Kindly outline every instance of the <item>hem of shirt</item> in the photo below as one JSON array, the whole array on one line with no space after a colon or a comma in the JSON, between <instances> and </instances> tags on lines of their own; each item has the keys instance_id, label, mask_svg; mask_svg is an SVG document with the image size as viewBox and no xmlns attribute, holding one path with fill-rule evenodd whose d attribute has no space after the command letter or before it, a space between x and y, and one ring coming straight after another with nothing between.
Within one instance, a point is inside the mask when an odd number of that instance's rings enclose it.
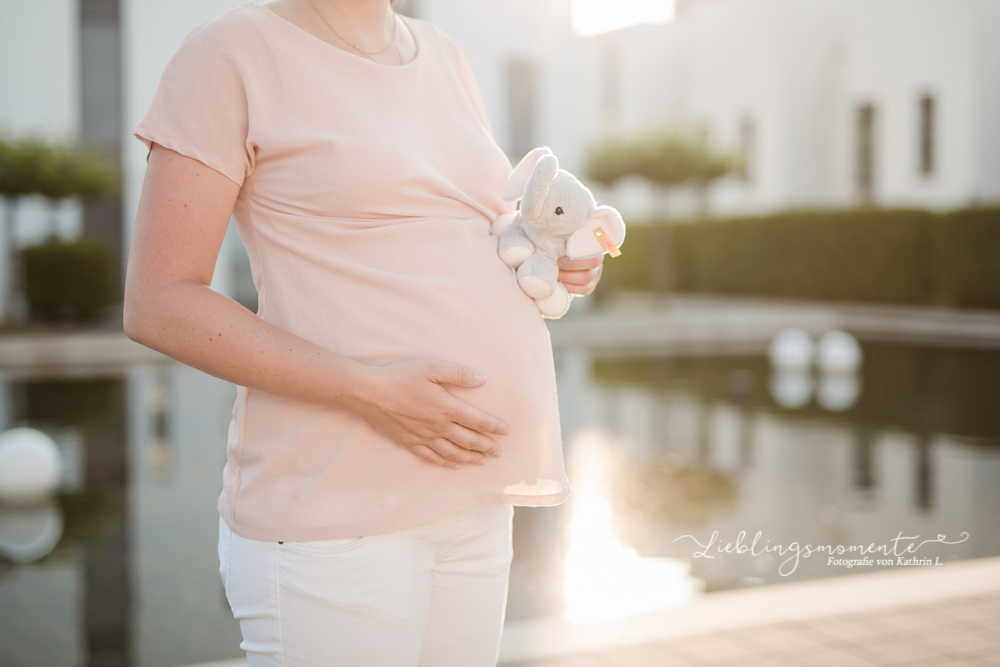
<instances>
[{"instance_id":1,"label":"hem of shirt","mask_svg":"<svg viewBox=\"0 0 1000 667\"><path fill-rule=\"evenodd\" d=\"M499 493L483 493L470 496L404 517L380 522L309 528L265 528L246 526L234 520L225 492L220 496L217 509L220 515L233 532L247 539L270 542L289 542L327 540L389 533L413 527L456 513L480 503L496 503L517 506L554 506L562 503L570 494L570 488L564 488L560 493L535 496Z\"/></svg>"},{"instance_id":2,"label":"hem of shirt","mask_svg":"<svg viewBox=\"0 0 1000 667\"><path fill-rule=\"evenodd\" d=\"M208 167L222 174L241 187L246 176L240 171L238 172L218 158L199 149L154 130L140 122L132 134L147 146L147 160L152 147L150 142L155 142L169 149L201 162Z\"/></svg>"}]
</instances>

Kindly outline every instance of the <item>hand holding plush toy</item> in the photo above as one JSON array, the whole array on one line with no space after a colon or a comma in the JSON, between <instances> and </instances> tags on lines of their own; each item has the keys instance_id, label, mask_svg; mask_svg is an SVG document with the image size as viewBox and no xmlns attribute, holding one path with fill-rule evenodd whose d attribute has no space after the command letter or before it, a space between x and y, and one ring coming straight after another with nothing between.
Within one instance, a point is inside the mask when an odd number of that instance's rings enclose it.
<instances>
[{"instance_id":1,"label":"hand holding plush toy","mask_svg":"<svg viewBox=\"0 0 1000 667\"><path fill-rule=\"evenodd\" d=\"M520 211L499 217L493 224L491 232L499 237L498 252L501 259L517 271L517 280L523 291L534 299L543 317L554 319L562 317L568 310L573 296L558 279L557 259L562 256L577 259L598 256L606 252L616 257L625 235L624 223L618 211L609 206L598 206L592 192L571 174L559 168L557 159L546 146L530 151L519 163L510 176L502 195L508 201L521 200Z\"/></svg>"}]
</instances>

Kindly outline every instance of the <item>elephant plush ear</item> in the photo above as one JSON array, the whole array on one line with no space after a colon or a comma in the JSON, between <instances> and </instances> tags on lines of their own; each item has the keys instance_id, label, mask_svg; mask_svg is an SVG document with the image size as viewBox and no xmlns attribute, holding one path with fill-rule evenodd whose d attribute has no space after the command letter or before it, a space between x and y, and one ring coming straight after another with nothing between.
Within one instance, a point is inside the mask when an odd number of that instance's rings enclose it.
<instances>
[{"instance_id":1,"label":"elephant plush ear","mask_svg":"<svg viewBox=\"0 0 1000 667\"><path fill-rule=\"evenodd\" d=\"M543 146L532 150L521 159L509 177L502 194L502 198L507 201L515 201L522 197L524 190L531 175L539 159L545 155L551 155L552 151L547 147Z\"/></svg>"},{"instance_id":2,"label":"elephant plush ear","mask_svg":"<svg viewBox=\"0 0 1000 667\"><path fill-rule=\"evenodd\" d=\"M600 242L599 238L595 232L600 228L602 235L606 237L616 249L623 243L625 236L625 225L619 212L611 206L597 206L584 225L576 231L568 238L566 246L566 255L571 259L579 259L597 256L609 251L607 247Z\"/></svg>"},{"instance_id":3,"label":"elephant plush ear","mask_svg":"<svg viewBox=\"0 0 1000 667\"><path fill-rule=\"evenodd\" d=\"M541 155L535 166L524 189L524 194L520 208L522 215L529 221L536 220L540 215L550 186L556 177L559 170L558 159L553 155Z\"/></svg>"}]
</instances>

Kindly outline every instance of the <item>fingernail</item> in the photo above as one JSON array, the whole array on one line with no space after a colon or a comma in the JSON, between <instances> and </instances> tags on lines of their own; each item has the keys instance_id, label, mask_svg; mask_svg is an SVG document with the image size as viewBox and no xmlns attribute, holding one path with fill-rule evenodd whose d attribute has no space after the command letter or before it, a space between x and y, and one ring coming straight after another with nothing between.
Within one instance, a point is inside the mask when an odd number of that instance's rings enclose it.
<instances>
[{"instance_id":1,"label":"fingernail","mask_svg":"<svg viewBox=\"0 0 1000 667\"><path fill-rule=\"evenodd\" d=\"M481 383L485 381L486 377L484 372L477 370L475 371L474 372L474 376L476 381Z\"/></svg>"},{"instance_id":2,"label":"fingernail","mask_svg":"<svg viewBox=\"0 0 1000 667\"><path fill-rule=\"evenodd\" d=\"M480 465L484 465L485 463L485 459L476 459L476 461L475 462Z\"/></svg>"},{"instance_id":3,"label":"fingernail","mask_svg":"<svg viewBox=\"0 0 1000 667\"><path fill-rule=\"evenodd\" d=\"M493 457L498 457L501 455L501 451L498 449L496 449L490 452Z\"/></svg>"},{"instance_id":4,"label":"fingernail","mask_svg":"<svg viewBox=\"0 0 1000 667\"><path fill-rule=\"evenodd\" d=\"M457 470L458 469L460 469L461 465L457 463L453 463L450 467Z\"/></svg>"}]
</instances>

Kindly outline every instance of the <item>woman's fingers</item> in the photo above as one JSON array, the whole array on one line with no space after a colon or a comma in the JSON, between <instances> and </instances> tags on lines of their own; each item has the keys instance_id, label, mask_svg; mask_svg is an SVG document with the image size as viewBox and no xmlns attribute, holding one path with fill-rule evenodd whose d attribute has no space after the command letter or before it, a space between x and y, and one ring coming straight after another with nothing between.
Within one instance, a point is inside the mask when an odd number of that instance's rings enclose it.
<instances>
[{"instance_id":1,"label":"woman's fingers","mask_svg":"<svg viewBox=\"0 0 1000 667\"><path fill-rule=\"evenodd\" d=\"M441 466L456 469L460 468L462 464L484 464L487 459L486 455L473 447L468 446L472 441L468 436L458 435L453 435L448 438L438 438L425 445L417 445L410 447L413 453L424 460ZM449 438L454 438L460 442L458 444Z\"/></svg>"},{"instance_id":2,"label":"woman's fingers","mask_svg":"<svg viewBox=\"0 0 1000 667\"><path fill-rule=\"evenodd\" d=\"M563 283L571 294L584 296L592 292L596 287L601 275L604 255L596 257L572 260L566 257L560 257L557 263L560 268L558 275L558 280Z\"/></svg>"},{"instance_id":3,"label":"woman's fingers","mask_svg":"<svg viewBox=\"0 0 1000 667\"><path fill-rule=\"evenodd\" d=\"M564 256L558 257L557 264L560 269L571 271L584 271L590 269L594 269L601 265L604 256L603 254L598 256L579 259L574 259Z\"/></svg>"},{"instance_id":4,"label":"woman's fingers","mask_svg":"<svg viewBox=\"0 0 1000 667\"><path fill-rule=\"evenodd\" d=\"M448 432L444 434L444 438L453 443L465 449L483 453L495 457L499 457L502 451L498 443L493 439L478 432L469 429L453 422Z\"/></svg>"},{"instance_id":5,"label":"woman's fingers","mask_svg":"<svg viewBox=\"0 0 1000 667\"><path fill-rule=\"evenodd\" d=\"M570 270L560 270L558 276L559 281L567 285L585 285L594 280L599 275L599 269L593 269L568 271Z\"/></svg>"},{"instance_id":6,"label":"woman's fingers","mask_svg":"<svg viewBox=\"0 0 1000 667\"><path fill-rule=\"evenodd\" d=\"M413 454L430 463L455 468L467 463L484 464L488 457L500 456L502 450L491 434L506 435L511 431L505 422L459 399L438 384L451 384L474 387L479 386L486 380L476 377L478 369L434 360L405 360L391 363L373 370L375 380L369 401L359 410L372 426L392 439L405 445Z\"/></svg>"},{"instance_id":7,"label":"woman's fingers","mask_svg":"<svg viewBox=\"0 0 1000 667\"><path fill-rule=\"evenodd\" d=\"M422 459L431 463L450 468L457 469L461 467L460 463L446 459L429 447L425 445L416 445L410 449L415 455Z\"/></svg>"},{"instance_id":8,"label":"woman's fingers","mask_svg":"<svg viewBox=\"0 0 1000 667\"><path fill-rule=\"evenodd\" d=\"M576 271L572 272L560 271L558 275L558 280L564 284L568 292L575 295L585 296L593 292L600 279L601 268L584 271Z\"/></svg>"},{"instance_id":9,"label":"woman's fingers","mask_svg":"<svg viewBox=\"0 0 1000 667\"><path fill-rule=\"evenodd\" d=\"M459 463L483 464L486 460L487 456L480 452L471 450L457 444L446 438L439 438L430 443L430 448L434 450L440 456L452 462Z\"/></svg>"},{"instance_id":10,"label":"woman's fingers","mask_svg":"<svg viewBox=\"0 0 1000 667\"><path fill-rule=\"evenodd\" d=\"M509 432L509 428L505 422L462 401L457 400L450 410L451 421L459 425L481 433L492 433L506 436Z\"/></svg>"}]
</instances>

